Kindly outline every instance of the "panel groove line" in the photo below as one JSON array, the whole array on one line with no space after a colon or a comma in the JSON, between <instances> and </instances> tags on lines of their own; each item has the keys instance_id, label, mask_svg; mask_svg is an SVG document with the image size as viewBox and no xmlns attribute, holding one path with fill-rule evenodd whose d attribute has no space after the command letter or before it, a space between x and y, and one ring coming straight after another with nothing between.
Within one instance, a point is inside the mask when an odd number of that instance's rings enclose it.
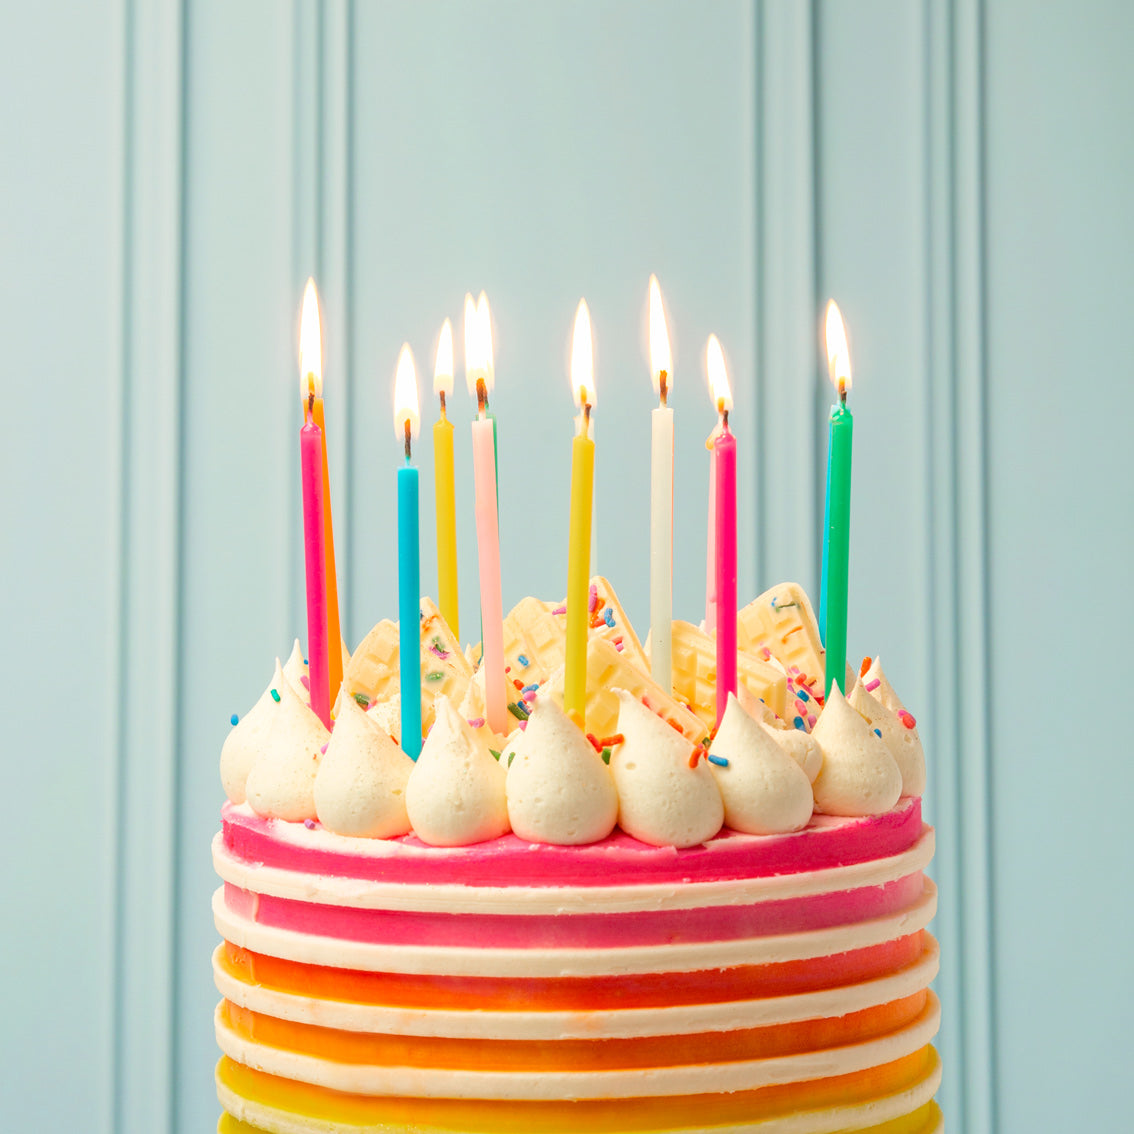
<instances>
[{"instance_id":1,"label":"panel groove line","mask_svg":"<svg viewBox=\"0 0 1134 1134\"><path fill-rule=\"evenodd\" d=\"M760 281L757 302L758 368L761 374L761 579L797 578L809 593L817 593L818 480L817 475L815 294L816 278L814 127L814 15L812 2L796 4L761 3L759 25L760 193L757 228Z\"/></svg>"},{"instance_id":2,"label":"panel groove line","mask_svg":"<svg viewBox=\"0 0 1134 1134\"><path fill-rule=\"evenodd\" d=\"M990 810L989 567L987 479L987 337L985 328L986 268L984 113L985 109L984 0L957 0L954 11L953 97L954 101L954 162L953 166L955 315L953 352L957 370L957 405L955 467L958 640L956 730L959 742L962 914L963 1043L964 1047L964 1109L961 1125L968 1134L983 1134L996 1130L995 1065L996 1043L991 974L995 945Z\"/></svg>"},{"instance_id":3,"label":"panel groove line","mask_svg":"<svg viewBox=\"0 0 1134 1134\"><path fill-rule=\"evenodd\" d=\"M124 8L123 195L121 489L122 604L119 673L120 754L116 852L114 1096L113 1113L115 1134L170 1129L174 1109L173 1062L177 1049L172 990L176 959L174 916L177 887L176 843L182 553L182 305L184 133L184 10L182 0L139 5L128 0Z\"/></svg>"}]
</instances>

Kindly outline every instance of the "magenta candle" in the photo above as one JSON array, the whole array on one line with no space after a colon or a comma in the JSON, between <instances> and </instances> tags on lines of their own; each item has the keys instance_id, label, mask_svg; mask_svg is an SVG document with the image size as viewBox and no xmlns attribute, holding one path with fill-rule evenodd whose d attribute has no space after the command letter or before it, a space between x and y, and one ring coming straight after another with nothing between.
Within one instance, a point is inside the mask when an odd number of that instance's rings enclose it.
<instances>
[{"instance_id":1,"label":"magenta candle","mask_svg":"<svg viewBox=\"0 0 1134 1134\"><path fill-rule=\"evenodd\" d=\"M728 427L726 414L722 431L714 443L713 462L716 472L716 602L717 616L716 637L717 659L717 723L719 727L727 705L728 695L737 691L737 505L736 482L736 442Z\"/></svg>"},{"instance_id":2,"label":"magenta candle","mask_svg":"<svg viewBox=\"0 0 1134 1134\"><path fill-rule=\"evenodd\" d=\"M327 728L331 728L329 692L329 661L327 627L326 565L324 547L323 452L323 434L311 417L312 398L309 402L300 436L308 638L309 683L312 709Z\"/></svg>"},{"instance_id":3,"label":"magenta candle","mask_svg":"<svg viewBox=\"0 0 1134 1134\"><path fill-rule=\"evenodd\" d=\"M706 595L704 623L705 632L711 635L715 632L717 615L716 606L716 541L715 537L716 519L716 468L713 456L713 446L717 433L716 429L705 442L709 455L707 546Z\"/></svg>"}]
</instances>

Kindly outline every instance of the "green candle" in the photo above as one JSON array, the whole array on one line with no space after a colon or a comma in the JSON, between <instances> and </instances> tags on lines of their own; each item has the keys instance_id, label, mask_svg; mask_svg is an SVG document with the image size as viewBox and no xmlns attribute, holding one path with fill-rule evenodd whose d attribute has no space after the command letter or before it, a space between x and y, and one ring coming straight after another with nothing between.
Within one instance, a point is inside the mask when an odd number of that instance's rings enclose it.
<instances>
[{"instance_id":1,"label":"green candle","mask_svg":"<svg viewBox=\"0 0 1134 1134\"><path fill-rule=\"evenodd\" d=\"M825 693L828 697L835 681L843 689L846 669L851 473L853 418L846 404L846 395L851 383L849 356L844 326L837 306L832 300L827 308L826 333L830 375L838 393L838 401L832 407L829 419L829 445L821 588L821 626L826 654Z\"/></svg>"}]
</instances>

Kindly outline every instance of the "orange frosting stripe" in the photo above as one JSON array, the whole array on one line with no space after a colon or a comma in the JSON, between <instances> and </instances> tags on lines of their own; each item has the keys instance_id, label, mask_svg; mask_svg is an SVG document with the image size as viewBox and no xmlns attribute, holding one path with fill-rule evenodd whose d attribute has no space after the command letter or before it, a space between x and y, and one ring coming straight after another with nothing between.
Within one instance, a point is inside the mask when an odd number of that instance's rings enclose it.
<instances>
[{"instance_id":1,"label":"orange frosting stripe","mask_svg":"<svg viewBox=\"0 0 1134 1134\"><path fill-rule=\"evenodd\" d=\"M915 1019L924 1009L928 994L924 989L906 997L841 1016L717 1032L625 1038L541 1040L537 1041L409 1036L341 1030L277 1018L223 1001L223 1012L234 1031L257 1043L341 1063L481 1071L595 1071L638 1068L656 1068L760 1059L862 1042L893 1032Z\"/></svg>"},{"instance_id":2,"label":"orange frosting stripe","mask_svg":"<svg viewBox=\"0 0 1134 1134\"><path fill-rule=\"evenodd\" d=\"M245 983L312 998L396 1007L453 1010L529 1011L537 1002L543 1010L605 1010L716 1003L794 994L848 985L890 974L918 962L924 949L924 930L891 941L831 957L683 973L549 979L511 979L393 974L320 966L286 960L253 952L226 941L220 962L229 975Z\"/></svg>"},{"instance_id":3,"label":"orange frosting stripe","mask_svg":"<svg viewBox=\"0 0 1134 1134\"><path fill-rule=\"evenodd\" d=\"M466 1134L635 1134L692 1127L704 1130L707 1118L716 1125L747 1122L804 1111L864 1103L911 1088L929 1074L936 1060L930 1045L907 1056L873 1068L836 1077L725 1094L708 1094L632 1099L536 1102L526 1101L437 1099L345 1094L259 1072L224 1057L217 1066L217 1080L230 1091L258 1105L326 1123L387 1128L392 1132L407 1128L419 1132L459 1132ZM903 1126L881 1125L877 1129L885 1134L914 1134L928 1124Z\"/></svg>"}]
</instances>

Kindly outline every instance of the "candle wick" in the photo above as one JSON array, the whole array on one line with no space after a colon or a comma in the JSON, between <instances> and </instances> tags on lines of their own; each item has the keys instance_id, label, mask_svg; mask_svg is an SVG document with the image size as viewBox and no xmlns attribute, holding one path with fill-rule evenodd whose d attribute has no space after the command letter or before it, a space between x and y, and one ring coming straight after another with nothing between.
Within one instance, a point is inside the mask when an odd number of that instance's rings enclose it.
<instances>
[{"instance_id":1,"label":"candle wick","mask_svg":"<svg viewBox=\"0 0 1134 1134\"><path fill-rule=\"evenodd\" d=\"M483 419L487 409L488 401L486 384L483 378L476 379L476 389L478 405L478 416Z\"/></svg>"},{"instance_id":2,"label":"candle wick","mask_svg":"<svg viewBox=\"0 0 1134 1134\"><path fill-rule=\"evenodd\" d=\"M411 426L410 419L407 417L404 424L405 450L405 457L408 464L411 459Z\"/></svg>"},{"instance_id":3,"label":"candle wick","mask_svg":"<svg viewBox=\"0 0 1134 1134\"><path fill-rule=\"evenodd\" d=\"M307 411L305 416L309 418L313 419L313 408L315 397L311 376L309 373L309 392L307 402Z\"/></svg>"},{"instance_id":4,"label":"candle wick","mask_svg":"<svg viewBox=\"0 0 1134 1134\"><path fill-rule=\"evenodd\" d=\"M440 414L442 421L447 420L446 409L446 395L444 390L439 391L440 407Z\"/></svg>"},{"instance_id":5,"label":"candle wick","mask_svg":"<svg viewBox=\"0 0 1134 1134\"><path fill-rule=\"evenodd\" d=\"M721 410L721 424L722 430L727 432L729 427L729 410L722 405Z\"/></svg>"},{"instance_id":6,"label":"candle wick","mask_svg":"<svg viewBox=\"0 0 1134 1134\"><path fill-rule=\"evenodd\" d=\"M840 379L839 384L839 397L841 406L845 407L847 400L847 392L845 379Z\"/></svg>"},{"instance_id":7,"label":"candle wick","mask_svg":"<svg viewBox=\"0 0 1134 1134\"><path fill-rule=\"evenodd\" d=\"M659 386L660 404L663 408L667 406L668 389L667 374L666 370L662 369L659 373Z\"/></svg>"}]
</instances>

